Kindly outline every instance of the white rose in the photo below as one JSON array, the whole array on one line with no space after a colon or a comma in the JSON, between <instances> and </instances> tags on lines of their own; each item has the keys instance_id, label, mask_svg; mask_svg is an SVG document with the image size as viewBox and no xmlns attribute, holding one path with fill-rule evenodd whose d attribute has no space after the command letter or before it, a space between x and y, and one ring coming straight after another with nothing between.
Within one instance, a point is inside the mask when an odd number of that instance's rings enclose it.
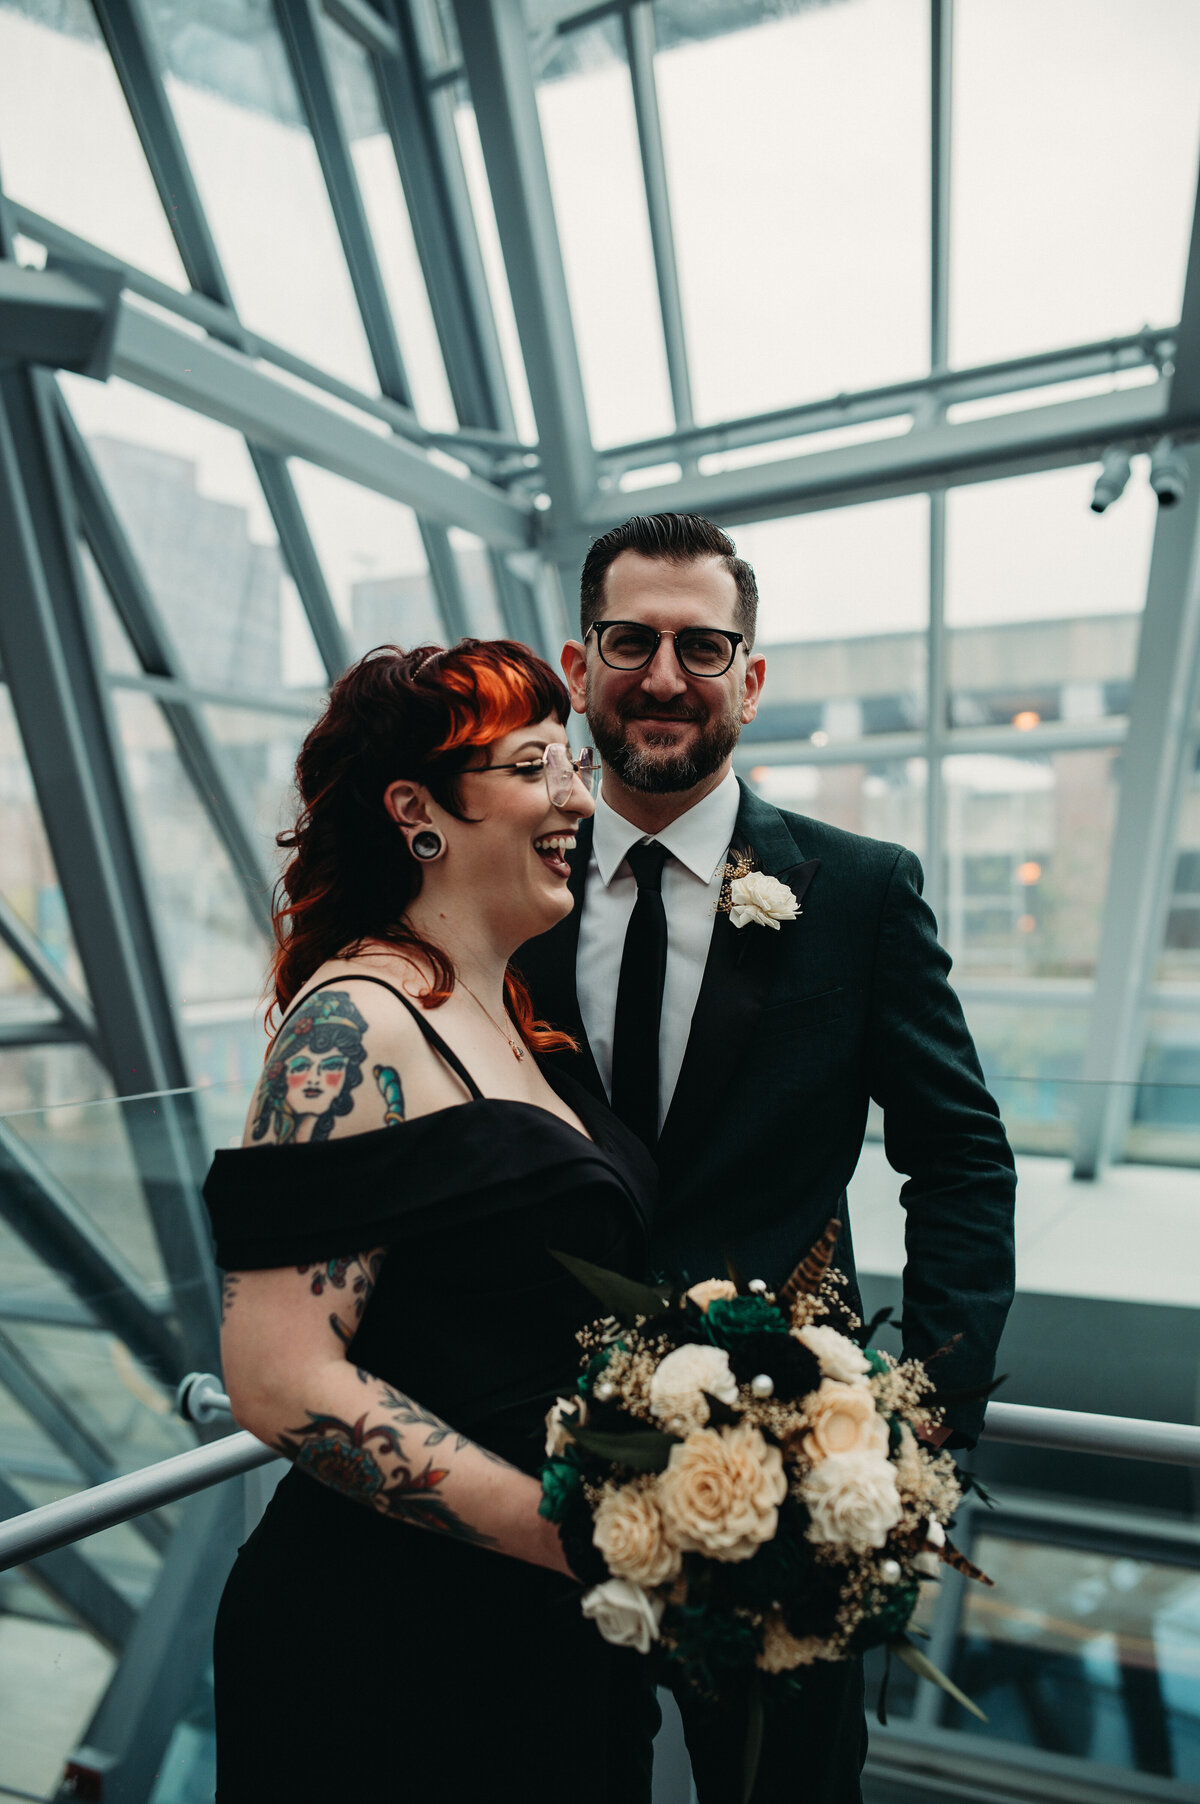
<instances>
[{"instance_id":1,"label":"white rose","mask_svg":"<svg viewBox=\"0 0 1200 1804\"><path fill-rule=\"evenodd\" d=\"M592 1588L583 1597L581 1607L585 1616L593 1620L604 1639L616 1646L634 1648L640 1653L647 1654L653 1640L657 1639L665 1600L650 1595L643 1588L624 1579L614 1578Z\"/></svg>"},{"instance_id":2,"label":"white rose","mask_svg":"<svg viewBox=\"0 0 1200 1804\"><path fill-rule=\"evenodd\" d=\"M870 1364L864 1352L852 1341L830 1326L810 1325L795 1331L797 1337L816 1357L825 1376L844 1383L864 1382L870 1371Z\"/></svg>"},{"instance_id":3,"label":"white rose","mask_svg":"<svg viewBox=\"0 0 1200 1804\"><path fill-rule=\"evenodd\" d=\"M702 1392L707 1392L730 1406L736 1403L739 1392L725 1350L702 1344L686 1344L667 1354L654 1373L649 1386L649 1406L651 1413L673 1431L684 1433L708 1423L709 1409Z\"/></svg>"},{"instance_id":4,"label":"white rose","mask_svg":"<svg viewBox=\"0 0 1200 1804\"><path fill-rule=\"evenodd\" d=\"M568 1434L566 1424L568 1420L575 1426L584 1426L586 1422L586 1401L580 1397L570 1398L559 1397L547 1413L545 1451L548 1458L560 1457L573 1438Z\"/></svg>"},{"instance_id":5,"label":"white rose","mask_svg":"<svg viewBox=\"0 0 1200 1804\"><path fill-rule=\"evenodd\" d=\"M926 1537L924 1546L914 1560L915 1570L923 1577L937 1578L940 1574L941 1557L940 1550L947 1544L944 1530L936 1518L930 1517L926 1526Z\"/></svg>"},{"instance_id":6,"label":"white rose","mask_svg":"<svg viewBox=\"0 0 1200 1804\"><path fill-rule=\"evenodd\" d=\"M775 878L760 872L751 872L746 876L733 879L730 888L730 921L737 929L751 923L762 924L777 931L782 920L794 920L800 911L793 890Z\"/></svg>"},{"instance_id":7,"label":"white rose","mask_svg":"<svg viewBox=\"0 0 1200 1804\"><path fill-rule=\"evenodd\" d=\"M829 1455L810 1470L800 1490L812 1518L810 1538L863 1552L883 1546L888 1533L901 1519L902 1507L892 1464L875 1452L853 1452Z\"/></svg>"}]
</instances>

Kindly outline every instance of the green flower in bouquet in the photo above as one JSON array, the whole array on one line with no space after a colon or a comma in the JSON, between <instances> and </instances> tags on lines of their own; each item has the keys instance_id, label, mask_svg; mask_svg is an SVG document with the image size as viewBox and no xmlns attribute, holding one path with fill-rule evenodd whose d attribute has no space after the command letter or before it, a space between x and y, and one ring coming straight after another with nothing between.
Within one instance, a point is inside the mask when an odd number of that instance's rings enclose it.
<instances>
[{"instance_id":1,"label":"green flower in bouquet","mask_svg":"<svg viewBox=\"0 0 1200 1804\"><path fill-rule=\"evenodd\" d=\"M578 1376L576 1383L580 1395L590 1399L594 1385L609 1363L614 1350L614 1346L605 1346L591 1357L583 1373Z\"/></svg>"},{"instance_id":2,"label":"green flower in bouquet","mask_svg":"<svg viewBox=\"0 0 1200 1804\"><path fill-rule=\"evenodd\" d=\"M670 1663L679 1669L687 1683L703 1692L718 1693L726 1676L752 1670L762 1643L762 1631L752 1618L737 1611L714 1610L702 1604L694 1607L681 1606L668 1610L663 1625L664 1636L668 1638Z\"/></svg>"},{"instance_id":3,"label":"green flower in bouquet","mask_svg":"<svg viewBox=\"0 0 1200 1804\"><path fill-rule=\"evenodd\" d=\"M781 1510L779 1528L774 1539L762 1546L752 1559L729 1570L728 1577L740 1600L753 1609L766 1609L786 1602L799 1594L808 1582L808 1572L813 1563L811 1549L803 1538L803 1514L786 1503Z\"/></svg>"},{"instance_id":4,"label":"green flower in bouquet","mask_svg":"<svg viewBox=\"0 0 1200 1804\"><path fill-rule=\"evenodd\" d=\"M781 1312L758 1295L715 1298L708 1306L702 1319L706 1336L713 1344L728 1348L744 1337L766 1332L782 1334L787 1333L787 1325Z\"/></svg>"},{"instance_id":5,"label":"green flower in bouquet","mask_svg":"<svg viewBox=\"0 0 1200 1804\"><path fill-rule=\"evenodd\" d=\"M881 1644L894 1641L905 1629L918 1602L918 1583L915 1577L892 1584L875 1584L868 1587L862 1603L864 1615L853 1631L850 1646L856 1653Z\"/></svg>"},{"instance_id":6,"label":"green flower in bouquet","mask_svg":"<svg viewBox=\"0 0 1200 1804\"><path fill-rule=\"evenodd\" d=\"M576 1461L569 1455L552 1458L541 1469L542 1494L537 1513L555 1524L562 1522L580 1490L583 1475Z\"/></svg>"}]
</instances>

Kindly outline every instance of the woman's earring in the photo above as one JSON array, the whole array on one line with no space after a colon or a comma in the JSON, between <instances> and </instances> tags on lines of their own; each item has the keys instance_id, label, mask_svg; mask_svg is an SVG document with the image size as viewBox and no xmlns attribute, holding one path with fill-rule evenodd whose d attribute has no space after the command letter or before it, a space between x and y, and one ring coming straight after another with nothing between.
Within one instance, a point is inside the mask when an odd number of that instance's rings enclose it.
<instances>
[{"instance_id":1,"label":"woman's earring","mask_svg":"<svg viewBox=\"0 0 1200 1804\"><path fill-rule=\"evenodd\" d=\"M432 829L426 829L415 833L410 842L410 849L414 857L423 862L432 862L442 857L446 850L446 843L442 836Z\"/></svg>"}]
</instances>

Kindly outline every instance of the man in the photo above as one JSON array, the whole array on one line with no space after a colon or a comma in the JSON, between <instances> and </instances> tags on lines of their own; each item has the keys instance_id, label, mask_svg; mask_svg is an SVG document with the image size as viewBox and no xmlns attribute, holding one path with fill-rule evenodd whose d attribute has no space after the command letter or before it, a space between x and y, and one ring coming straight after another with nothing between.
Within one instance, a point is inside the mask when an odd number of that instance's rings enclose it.
<instances>
[{"instance_id":1,"label":"man","mask_svg":"<svg viewBox=\"0 0 1200 1804\"><path fill-rule=\"evenodd\" d=\"M871 1097L883 1107L886 1156L908 1179L900 1194L907 1213L902 1337L905 1354L925 1358L952 1342L937 1366L942 1389L969 1392L987 1384L1013 1289L1013 1162L994 1102L987 1093L912 853L768 806L732 776L732 755L742 727L755 717L767 663L753 648L757 594L753 573L718 526L693 515L634 518L593 543L581 579L581 639L567 643L562 660L575 710L585 712L604 765L602 793L572 857L573 915L517 956L538 1010L581 1043L571 1068L629 1122L658 1156L662 1189L653 1255L658 1268L695 1279L723 1274L726 1248L744 1273L778 1285L834 1215L843 1222L835 1263L855 1282L845 1191L860 1153ZM807 1668L798 1702L770 1724L754 1804L857 1804L866 1741L860 1663ZM700 1804L739 1804L743 1739L741 1705L687 1707L682 1710ZM732 916L722 885L728 864L776 879L777 914ZM959 1404L937 1438L973 1446L984 1406Z\"/></svg>"}]
</instances>

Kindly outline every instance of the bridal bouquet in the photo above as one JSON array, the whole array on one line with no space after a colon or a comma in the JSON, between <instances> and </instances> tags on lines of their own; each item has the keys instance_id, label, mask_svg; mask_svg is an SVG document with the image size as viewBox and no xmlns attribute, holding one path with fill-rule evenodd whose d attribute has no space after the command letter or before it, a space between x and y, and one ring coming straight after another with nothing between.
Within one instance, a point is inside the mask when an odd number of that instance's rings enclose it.
<instances>
[{"instance_id":1,"label":"bridal bouquet","mask_svg":"<svg viewBox=\"0 0 1200 1804\"><path fill-rule=\"evenodd\" d=\"M989 1584L945 1534L963 1492L953 1458L917 1438L941 1420L934 1382L924 1365L870 1349L871 1332L888 1312L865 1329L844 1300L845 1277L831 1266L839 1224L836 1219L776 1294L762 1280L710 1279L684 1290L643 1286L563 1254L556 1255L611 1313L579 1333L584 1362L575 1397L558 1399L548 1415L541 1512L559 1525L568 1559L587 1587L581 1606L607 1640L654 1655L661 1683L688 1685L711 1697L750 1677L754 1696L802 1682L803 1669L816 1661L838 1661L879 1643L976 1710L907 1636L922 1578L935 1578L942 1562Z\"/></svg>"}]
</instances>

